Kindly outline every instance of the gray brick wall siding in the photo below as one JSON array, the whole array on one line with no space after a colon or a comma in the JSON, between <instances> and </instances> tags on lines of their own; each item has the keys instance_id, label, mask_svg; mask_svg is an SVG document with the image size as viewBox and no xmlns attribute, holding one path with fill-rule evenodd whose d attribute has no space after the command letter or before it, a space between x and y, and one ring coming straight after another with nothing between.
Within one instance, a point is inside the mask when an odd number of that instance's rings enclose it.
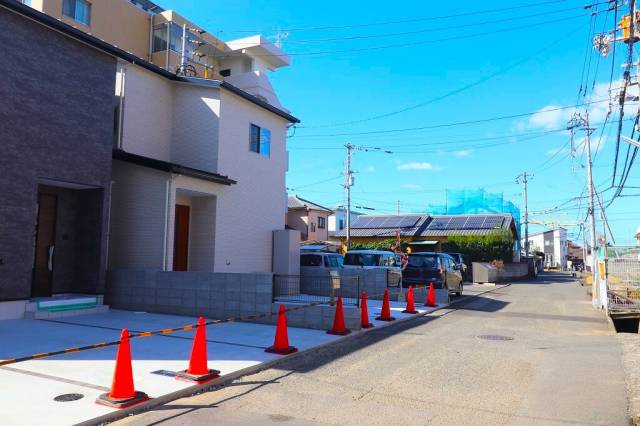
<instances>
[{"instance_id":1,"label":"gray brick wall siding","mask_svg":"<svg viewBox=\"0 0 640 426\"><path fill-rule=\"evenodd\" d=\"M63 35L4 9L0 8L0 40L3 56L0 66L0 140L3 150L0 158L0 300L26 298L30 296L33 255L33 240L38 182L47 179L89 185L101 189L99 223L81 224L100 233L98 245L92 244L84 248L92 251L88 267L92 272L82 285L84 291L101 292L104 286L104 268L106 241L106 223L111 166L111 157L114 111L115 59Z\"/></svg>"}]
</instances>

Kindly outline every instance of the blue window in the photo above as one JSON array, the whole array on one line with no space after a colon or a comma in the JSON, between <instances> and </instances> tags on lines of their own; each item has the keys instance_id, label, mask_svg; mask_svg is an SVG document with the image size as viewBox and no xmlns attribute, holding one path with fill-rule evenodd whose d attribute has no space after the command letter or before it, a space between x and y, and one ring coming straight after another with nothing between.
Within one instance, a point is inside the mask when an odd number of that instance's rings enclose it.
<instances>
[{"instance_id":1,"label":"blue window","mask_svg":"<svg viewBox=\"0 0 640 426\"><path fill-rule=\"evenodd\" d=\"M268 157L270 156L270 149L271 137L270 130L251 124L250 127L250 151L261 154L262 155Z\"/></svg>"},{"instance_id":2,"label":"blue window","mask_svg":"<svg viewBox=\"0 0 640 426\"><path fill-rule=\"evenodd\" d=\"M78 22L83 24L90 27L91 21L91 4L84 0L63 0L63 15L71 18Z\"/></svg>"}]
</instances>

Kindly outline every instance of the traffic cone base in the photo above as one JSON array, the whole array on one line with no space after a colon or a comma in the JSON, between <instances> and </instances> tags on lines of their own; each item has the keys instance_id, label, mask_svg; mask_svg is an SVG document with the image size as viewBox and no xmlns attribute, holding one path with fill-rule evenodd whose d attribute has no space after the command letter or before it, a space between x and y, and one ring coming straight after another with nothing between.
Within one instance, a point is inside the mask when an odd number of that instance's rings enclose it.
<instances>
[{"instance_id":1,"label":"traffic cone base","mask_svg":"<svg viewBox=\"0 0 640 426\"><path fill-rule=\"evenodd\" d=\"M391 316L383 318L382 316L381 316L374 318L378 321L392 321L396 320L396 318Z\"/></svg>"},{"instance_id":2,"label":"traffic cone base","mask_svg":"<svg viewBox=\"0 0 640 426\"><path fill-rule=\"evenodd\" d=\"M97 404L113 408L120 409L126 408L146 401L150 399L146 393L138 391L136 391L134 396L129 398L111 398L108 393L101 394L95 401Z\"/></svg>"},{"instance_id":3,"label":"traffic cone base","mask_svg":"<svg viewBox=\"0 0 640 426\"><path fill-rule=\"evenodd\" d=\"M402 313L414 314L418 314L420 312L416 310L414 310L410 311L405 309L405 310L402 311Z\"/></svg>"},{"instance_id":4,"label":"traffic cone base","mask_svg":"<svg viewBox=\"0 0 640 426\"><path fill-rule=\"evenodd\" d=\"M296 347L290 346L286 348L282 349L277 349L273 346L269 347L269 348L265 349L265 352L270 353L285 355L297 352L298 350Z\"/></svg>"},{"instance_id":5,"label":"traffic cone base","mask_svg":"<svg viewBox=\"0 0 640 426\"><path fill-rule=\"evenodd\" d=\"M187 373L187 370L180 371L176 373L176 379L178 380L197 383L200 384L220 377L220 370L209 369L207 374L201 375L196 375Z\"/></svg>"},{"instance_id":6,"label":"traffic cone base","mask_svg":"<svg viewBox=\"0 0 640 426\"><path fill-rule=\"evenodd\" d=\"M370 323L365 323L367 324L363 324L362 323L361 328L366 329L375 327L374 326L374 324Z\"/></svg>"},{"instance_id":7,"label":"traffic cone base","mask_svg":"<svg viewBox=\"0 0 640 426\"><path fill-rule=\"evenodd\" d=\"M351 330L345 328L344 330L329 330L325 333L332 335L343 335L341 336L347 335L351 333Z\"/></svg>"}]
</instances>

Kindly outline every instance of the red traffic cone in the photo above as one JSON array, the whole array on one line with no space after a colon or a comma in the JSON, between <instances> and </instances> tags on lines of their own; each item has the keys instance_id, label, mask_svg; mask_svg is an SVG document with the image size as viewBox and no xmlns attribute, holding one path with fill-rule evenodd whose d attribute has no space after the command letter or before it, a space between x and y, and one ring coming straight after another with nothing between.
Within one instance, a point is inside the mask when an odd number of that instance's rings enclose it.
<instances>
[{"instance_id":1,"label":"red traffic cone","mask_svg":"<svg viewBox=\"0 0 640 426\"><path fill-rule=\"evenodd\" d=\"M418 312L415 308L414 294L412 285L411 287L410 285L406 295L407 302L406 309L401 312L406 313L413 314L417 314Z\"/></svg>"},{"instance_id":2,"label":"red traffic cone","mask_svg":"<svg viewBox=\"0 0 640 426\"><path fill-rule=\"evenodd\" d=\"M362 291L361 304L361 327L366 329L367 328L375 327L374 326L369 320L367 302L367 298L366 291Z\"/></svg>"},{"instance_id":3,"label":"red traffic cone","mask_svg":"<svg viewBox=\"0 0 640 426\"><path fill-rule=\"evenodd\" d=\"M382 306L381 315L378 317L376 317L376 320L383 321L391 321L395 320L395 318L391 316L390 307L389 297L389 293L388 289L385 289Z\"/></svg>"},{"instance_id":4,"label":"red traffic cone","mask_svg":"<svg viewBox=\"0 0 640 426\"><path fill-rule=\"evenodd\" d=\"M220 371L218 370L209 369L207 365L207 354L206 327L204 317L199 317L194 336L193 344L188 369L177 373L175 379L193 382L202 383L219 377Z\"/></svg>"},{"instance_id":5,"label":"red traffic cone","mask_svg":"<svg viewBox=\"0 0 640 426\"><path fill-rule=\"evenodd\" d=\"M132 364L129 333L127 329L122 329L119 346L117 350L116 358L116 362L112 384L110 392L101 395L96 399L96 403L114 408L125 408L145 401L149 399L146 393L135 391L133 379Z\"/></svg>"},{"instance_id":6,"label":"red traffic cone","mask_svg":"<svg viewBox=\"0 0 640 426\"><path fill-rule=\"evenodd\" d=\"M273 345L265 350L265 352L285 355L297 352L298 348L289 345L287 327L286 317L286 313L284 305L280 305L279 310L277 321L276 332Z\"/></svg>"},{"instance_id":7,"label":"red traffic cone","mask_svg":"<svg viewBox=\"0 0 640 426\"><path fill-rule=\"evenodd\" d=\"M332 329L327 331L327 334L338 335L348 335L351 331L346 328L344 317L342 297L340 294L337 301L333 325Z\"/></svg>"},{"instance_id":8,"label":"red traffic cone","mask_svg":"<svg viewBox=\"0 0 640 426\"><path fill-rule=\"evenodd\" d=\"M425 306L430 307L437 307L437 305L435 301L435 291L433 282L429 282L429 288L426 301Z\"/></svg>"}]
</instances>

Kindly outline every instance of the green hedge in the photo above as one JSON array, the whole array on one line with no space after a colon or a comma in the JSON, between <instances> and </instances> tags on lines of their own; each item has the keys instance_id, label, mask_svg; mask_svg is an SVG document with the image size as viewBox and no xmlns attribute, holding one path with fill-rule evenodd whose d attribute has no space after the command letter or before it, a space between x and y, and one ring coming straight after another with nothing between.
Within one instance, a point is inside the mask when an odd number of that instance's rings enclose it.
<instances>
[{"instance_id":1,"label":"green hedge","mask_svg":"<svg viewBox=\"0 0 640 426\"><path fill-rule=\"evenodd\" d=\"M397 238L389 238L379 241L358 243L354 242L351 243L351 250L393 250L397 242ZM403 252L406 252L409 244L408 241L401 240L401 248Z\"/></svg>"},{"instance_id":2,"label":"green hedge","mask_svg":"<svg viewBox=\"0 0 640 426\"><path fill-rule=\"evenodd\" d=\"M501 260L507 263L512 262L514 240L511 232L504 230L497 230L485 236L450 236L447 242L443 244L443 251L448 252L461 253L466 256L467 264L474 262L489 262L493 260Z\"/></svg>"}]
</instances>

